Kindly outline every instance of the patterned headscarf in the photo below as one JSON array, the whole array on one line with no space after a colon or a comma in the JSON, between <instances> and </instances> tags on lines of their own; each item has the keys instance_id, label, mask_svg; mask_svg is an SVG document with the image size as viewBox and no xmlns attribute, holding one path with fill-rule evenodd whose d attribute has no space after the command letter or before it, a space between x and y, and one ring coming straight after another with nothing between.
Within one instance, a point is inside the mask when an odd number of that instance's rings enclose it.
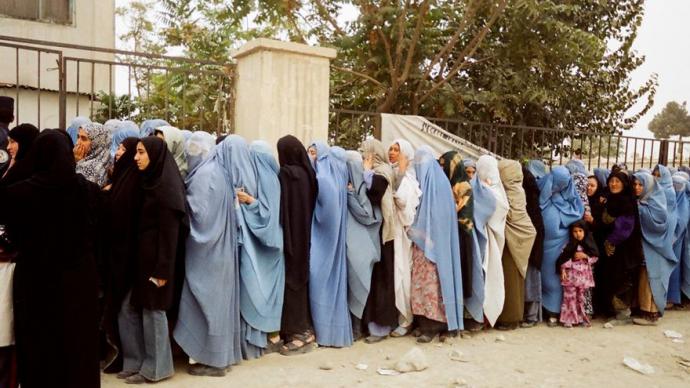
<instances>
[{"instance_id":1,"label":"patterned headscarf","mask_svg":"<svg viewBox=\"0 0 690 388\"><path fill-rule=\"evenodd\" d=\"M461 206L457 213L460 226L467 231L471 231L473 227L473 212L474 204L471 185L465 169L467 167L458 151L448 151L439 158L439 162L441 162L444 172L449 179L456 203L456 207Z\"/></svg>"},{"instance_id":2,"label":"patterned headscarf","mask_svg":"<svg viewBox=\"0 0 690 388\"><path fill-rule=\"evenodd\" d=\"M89 123L81 126L86 132L91 142L91 146L87 155L81 160L76 163L76 172L81 174L88 180L96 184L100 187L104 186L107 181L107 170L111 161L110 149L112 141L112 136L109 130L99 123Z\"/></svg>"}]
</instances>

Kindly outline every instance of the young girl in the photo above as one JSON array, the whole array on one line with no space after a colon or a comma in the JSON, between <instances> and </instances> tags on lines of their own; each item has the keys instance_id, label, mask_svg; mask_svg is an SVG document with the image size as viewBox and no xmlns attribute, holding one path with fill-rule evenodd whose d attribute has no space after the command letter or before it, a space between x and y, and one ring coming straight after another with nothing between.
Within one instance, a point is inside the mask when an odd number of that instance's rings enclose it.
<instances>
[{"instance_id":1,"label":"young girl","mask_svg":"<svg viewBox=\"0 0 690 388\"><path fill-rule=\"evenodd\" d=\"M591 234L587 229L585 221L579 220L570 226L570 240L559 257L556 264L556 272L560 271L561 281L563 288L563 298L560 316L560 321L564 326L569 328L575 325L581 324L590 327L590 319L585 310L585 295L587 290L595 286L593 275L592 266L597 260L599 255L597 247Z\"/></svg>"}]
</instances>

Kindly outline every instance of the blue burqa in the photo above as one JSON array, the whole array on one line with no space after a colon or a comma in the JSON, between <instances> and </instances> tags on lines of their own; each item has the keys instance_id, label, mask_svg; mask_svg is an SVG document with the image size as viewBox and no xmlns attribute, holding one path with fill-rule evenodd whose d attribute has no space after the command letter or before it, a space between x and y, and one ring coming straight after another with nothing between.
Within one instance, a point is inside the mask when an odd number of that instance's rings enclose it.
<instances>
[{"instance_id":1,"label":"blue burqa","mask_svg":"<svg viewBox=\"0 0 690 388\"><path fill-rule=\"evenodd\" d=\"M654 300L659 312L663 314L667 301L669 279L677 261L673 251L673 247L668 243L672 238L668 236L674 234L674 229L669 229L669 216L666 203L666 190L657 183L652 175L643 172L639 172L634 174L634 178L643 184L643 191L639 198L638 208L642 233L642 243L645 263Z\"/></svg>"},{"instance_id":2,"label":"blue burqa","mask_svg":"<svg viewBox=\"0 0 690 388\"><path fill-rule=\"evenodd\" d=\"M348 294L346 248L346 235L348 211L347 200L347 185L349 177L346 161L345 151L337 147L330 148L324 142L316 142L311 145L316 148L317 153L314 165L319 189L313 216L310 255L309 296L313 324L318 344L325 346L342 347L352 345L353 339L351 320L348 305Z\"/></svg>"},{"instance_id":3,"label":"blue burqa","mask_svg":"<svg viewBox=\"0 0 690 388\"><path fill-rule=\"evenodd\" d=\"M91 123L91 120L85 117L77 116L71 122L66 131L69 135L72 140L72 144L76 145L77 141L78 131L81 126Z\"/></svg>"},{"instance_id":4,"label":"blue burqa","mask_svg":"<svg viewBox=\"0 0 690 388\"><path fill-rule=\"evenodd\" d=\"M584 213L584 205L576 191L568 169L562 166L553 167L551 172L538 181L540 192L539 201L544 224L544 253L541 270L542 286L542 304L550 313L560 313L562 298L562 288L560 278L556 272L556 262L563 248L569 240L569 228L572 223L582 218Z\"/></svg>"},{"instance_id":5,"label":"blue burqa","mask_svg":"<svg viewBox=\"0 0 690 388\"><path fill-rule=\"evenodd\" d=\"M112 142L110 150L111 157L114 157L118 147L125 139L129 137L133 137L138 138L139 136L139 132L132 129L126 128L121 125L119 129L116 130L112 136Z\"/></svg>"},{"instance_id":6,"label":"blue burqa","mask_svg":"<svg viewBox=\"0 0 690 388\"><path fill-rule=\"evenodd\" d=\"M668 301L674 304L681 304L682 273L682 268L688 259L686 251L686 237L688 226L688 222L690 222L690 204L686 192L688 184L688 180L682 176L678 175L673 175L672 179L674 188L676 195L676 215L678 221L674 233L673 251L678 261L670 278L668 296Z\"/></svg>"},{"instance_id":7,"label":"blue burqa","mask_svg":"<svg viewBox=\"0 0 690 388\"><path fill-rule=\"evenodd\" d=\"M424 252L425 258L435 264L439 278L443 303L447 320L448 330L463 330L463 293L460 256L460 246L457 217L453 193L448 179L437 161L431 148L427 146L420 146L415 155L414 165L422 194L415 220L408 233L413 243Z\"/></svg>"},{"instance_id":8,"label":"blue burqa","mask_svg":"<svg viewBox=\"0 0 690 388\"><path fill-rule=\"evenodd\" d=\"M535 178L538 182L542 178L547 175L547 171L546 166L542 160L538 160L534 159L536 160L531 160L527 162L526 167Z\"/></svg>"},{"instance_id":9,"label":"blue burqa","mask_svg":"<svg viewBox=\"0 0 690 388\"><path fill-rule=\"evenodd\" d=\"M602 188L606 188L607 187L607 183L610 172L609 170L605 168L600 168L598 167L593 169L593 172L599 184Z\"/></svg>"},{"instance_id":10,"label":"blue burqa","mask_svg":"<svg viewBox=\"0 0 690 388\"><path fill-rule=\"evenodd\" d=\"M189 208L190 232L186 245L185 276L178 320L174 332L174 338L186 353L197 362L219 368L224 368L241 360L240 289L237 243L237 225L234 204L233 176L231 168L230 142L224 142L217 146L211 156L187 177L187 200Z\"/></svg>"},{"instance_id":11,"label":"blue burqa","mask_svg":"<svg viewBox=\"0 0 690 388\"><path fill-rule=\"evenodd\" d=\"M149 136L153 134L156 128L164 126L169 126L168 122L164 120L160 119L149 119L151 120L146 120L141 124L140 131L140 137L144 137Z\"/></svg>"},{"instance_id":12,"label":"blue burqa","mask_svg":"<svg viewBox=\"0 0 690 388\"><path fill-rule=\"evenodd\" d=\"M690 299L690 219L687 219L688 225L684 240L683 254L681 258L680 272L681 282L681 290L686 297ZM690 176L688 176L688 182L685 193L688 201L688 206L690 209ZM680 170L677 174L686 177L687 173Z\"/></svg>"},{"instance_id":13,"label":"blue burqa","mask_svg":"<svg viewBox=\"0 0 690 388\"><path fill-rule=\"evenodd\" d=\"M352 187L348 191L347 203L348 207L347 236L346 243L347 255L348 295L349 310L352 314L361 319L371 287L371 280L374 264L381 260L381 245L380 230L383 218L380 207L372 205L367 194L367 187L363 177L363 166L361 153L354 151L347 151L347 163L349 174L349 181Z\"/></svg>"},{"instance_id":14,"label":"blue burqa","mask_svg":"<svg viewBox=\"0 0 690 388\"><path fill-rule=\"evenodd\" d=\"M202 164L200 163L209 157L216 144L214 136L204 131L195 131L192 135L185 143L185 153L189 174Z\"/></svg>"},{"instance_id":15,"label":"blue burqa","mask_svg":"<svg viewBox=\"0 0 690 388\"><path fill-rule=\"evenodd\" d=\"M488 221L494 213L496 209L496 198L489 188L481 184L476 175L470 182L472 187L472 191L474 203L473 214L474 223L473 236L474 241L473 248L473 260L472 287L473 293L472 298L465 298L465 307L475 321L484 323L483 305L484 301L485 275L483 269L483 265L488 243Z\"/></svg>"},{"instance_id":16,"label":"blue burqa","mask_svg":"<svg viewBox=\"0 0 690 388\"><path fill-rule=\"evenodd\" d=\"M251 204L239 204L237 209L239 258L240 266L240 307L242 319L243 341L243 356L248 359L259 357L267 344L267 333L279 331L280 327L285 279L285 269L283 251L283 235L280 223L280 186L277 175L278 166L269 149L264 143L258 143L251 149L243 138L237 135L230 135L222 142L228 144L233 178L232 186L237 190L242 190L255 199Z\"/></svg>"}]
</instances>

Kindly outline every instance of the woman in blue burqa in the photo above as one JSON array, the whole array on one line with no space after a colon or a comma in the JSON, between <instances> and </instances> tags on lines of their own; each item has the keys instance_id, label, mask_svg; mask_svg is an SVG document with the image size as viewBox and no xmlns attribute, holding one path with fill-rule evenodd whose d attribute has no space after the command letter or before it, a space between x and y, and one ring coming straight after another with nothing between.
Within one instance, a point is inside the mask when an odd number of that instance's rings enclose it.
<instances>
[{"instance_id":1,"label":"woman in blue burqa","mask_svg":"<svg viewBox=\"0 0 690 388\"><path fill-rule=\"evenodd\" d=\"M338 147L330 147L322 142L315 142L309 147L316 150L314 165L319 189L312 224L310 259L309 294L312 317L317 343L322 346L343 347L352 345L353 335L347 297L346 231L347 225L347 195L348 173L345 150Z\"/></svg>"},{"instance_id":2,"label":"woman in blue burqa","mask_svg":"<svg viewBox=\"0 0 690 388\"><path fill-rule=\"evenodd\" d=\"M173 337L189 357L196 362L189 369L189 373L194 375L223 376L230 365L238 363L241 359L239 267L237 245L238 226L236 213L231 140L227 139L215 148L210 157L191 172L186 179L186 187L191 231L187 241L185 263L185 277L178 320Z\"/></svg>"},{"instance_id":3,"label":"woman in blue burqa","mask_svg":"<svg viewBox=\"0 0 690 388\"><path fill-rule=\"evenodd\" d=\"M414 165L422 194L415 221L408 233L413 243L413 252L411 301L412 311L419 328L418 342L425 343L431 342L436 335L443 336L446 331L463 330L463 293L460 254L460 244L455 200L449 181L429 146L421 146L416 152Z\"/></svg>"},{"instance_id":4,"label":"woman in blue burqa","mask_svg":"<svg viewBox=\"0 0 690 388\"><path fill-rule=\"evenodd\" d=\"M549 326L557 326L562 300L562 290L560 278L557 274L555 269L556 261L562 250L569 240L569 226L574 222L582 218L584 213L584 206L575 188L569 172L565 167L559 166L553 168L551 172L538 181L540 189L540 206L542 213L545 233L544 240L544 254L541 267L543 306L547 313Z\"/></svg>"},{"instance_id":5,"label":"woman in blue burqa","mask_svg":"<svg viewBox=\"0 0 690 388\"><path fill-rule=\"evenodd\" d=\"M639 270L637 298L642 317L633 319L633 323L643 325L654 325L663 313L666 305L669 281L672 272L677 261L670 242L675 228L670 228L669 224L676 217L670 217L667 208L667 198L666 189L658 183L652 175L644 172L639 172L634 175L633 191L638 198L638 207L642 237L642 246L645 260Z\"/></svg>"},{"instance_id":6,"label":"woman in blue burqa","mask_svg":"<svg viewBox=\"0 0 690 388\"><path fill-rule=\"evenodd\" d=\"M254 141L248 149L244 139L236 135L229 135L228 139L232 146L234 183L240 205L238 215L240 229L239 236L240 258L240 306L242 318L243 356L247 359L257 358L265 351L277 351L280 346L278 332L280 328L285 282L285 265L283 251L283 233L280 221L280 201L281 195L278 174L279 168L268 145L262 141Z\"/></svg>"}]
</instances>

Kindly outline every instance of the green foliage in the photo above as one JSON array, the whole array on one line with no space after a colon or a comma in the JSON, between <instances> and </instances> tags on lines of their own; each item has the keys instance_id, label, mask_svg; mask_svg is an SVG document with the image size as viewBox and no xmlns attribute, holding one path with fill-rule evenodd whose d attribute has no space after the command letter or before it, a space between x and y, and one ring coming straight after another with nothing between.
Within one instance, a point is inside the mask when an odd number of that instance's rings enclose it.
<instances>
[{"instance_id":1,"label":"green foliage","mask_svg":"<svg viewBox=\"0 0 690 388\"><path fill-rule=\"evenodd\" d=\"M655 138L666 139L673 135L686 136L690 136L690 115L687 110L686 101L681 104L671 100L660 113L656 114L652 121L650 122L648 127L650 131L654 133Z\"/></svg>"},{"instance_id":2,"label":"green foliage","mask_svg":"<svg viewBox=\"0 0 690 388\"><path fill-rule=\"evenodd\" d=\"M640 88L632 90L629 76L645 59L631 49L643 16L643 0L600 1L596 0L461 0L454 1L422 0L391 1L309 0L162 0L156 17L143 17L135 11L129 14L139 18L130 36L152 47L174 47L190 58L220 61L226 61L232 49L255 37L270 37L338 48L338 57L332 62L331 83L331 106L335 109L411 114L493 123L536 126L591 133L612 133L632 127L652 105L657 83L655 74ZM331 115L331 138L342 144L354 144L375 128L368 120L364 125ZM140 78L160 90L171 90L167 97L184 95L198 104L207 104L204 93L223 90L228 85L198 84L199 90L173 87L171 81L162 82L159 75ZM211 103L214 107L222 104L226 92L218 92ZM629 116L629 109L641 101L643 108ZM149 99L161 107L161 97L153 93ZM354 17L346 21L341 18L347 8ZM182 120L181 109L172 113ZM156 43L149 42L152 30ZM150 26L146 21L161 20ZM213 111L209 105L203 111Z\"/></svg>"}]
</instances>

